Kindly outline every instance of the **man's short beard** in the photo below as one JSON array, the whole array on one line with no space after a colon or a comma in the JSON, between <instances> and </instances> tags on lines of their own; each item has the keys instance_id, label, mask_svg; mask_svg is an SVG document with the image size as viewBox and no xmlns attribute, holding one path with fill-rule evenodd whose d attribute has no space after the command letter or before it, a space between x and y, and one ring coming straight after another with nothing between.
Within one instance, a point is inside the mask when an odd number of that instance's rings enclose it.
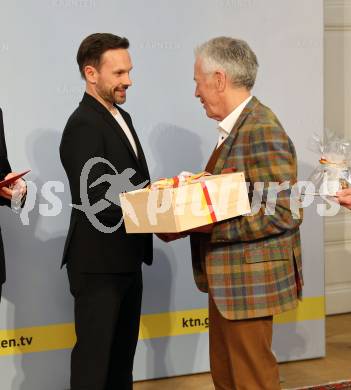
<instances>
[{"instance_id":1,"label":"man's short beard","mask_svg":"<svg viewBox=\"0 0 351 390\"><path fill-rule=\"evenodd\" d=\"M102 88L97 85L96 88L96 90L100 97L104 100L112 104L116 103L115 102L115 100L114 96L111 96L111 94L110 90L105 90L107 89Z\"/></svg>"},{"instance_id":2,"label":"man's short beard","mask_svg":"<svg viewBox=\"0 0 351 390\"><path fill-rule=\"evenodd\" d=\"M114 91L114 102L117 104L122 104L126 101L126 97L121 97L123 98L118 97L117 92L118 94L118 90L116 88Z\"/></svg>"}]
</instances>

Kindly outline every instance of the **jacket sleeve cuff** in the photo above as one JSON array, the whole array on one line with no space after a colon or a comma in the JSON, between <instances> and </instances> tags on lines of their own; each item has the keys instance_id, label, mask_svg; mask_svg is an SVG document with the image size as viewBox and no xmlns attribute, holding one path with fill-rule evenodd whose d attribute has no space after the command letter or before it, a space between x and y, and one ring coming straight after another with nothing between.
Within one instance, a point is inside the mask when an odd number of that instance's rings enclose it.
<instances>
[{"instance_id":1,"label":"jacket sleeve cuff","mask_svg":"<svg viewBox=\"0 0 351 390\"><path fill-rule=\"evenodd\" d=\"M211 237L211 243L215 243L214 244L218 243L234 242L239 240L239 235L236 226L236 225L233 220L232 222L228 222L218 223L214 226Z\"/></svg>"}]
</instances>

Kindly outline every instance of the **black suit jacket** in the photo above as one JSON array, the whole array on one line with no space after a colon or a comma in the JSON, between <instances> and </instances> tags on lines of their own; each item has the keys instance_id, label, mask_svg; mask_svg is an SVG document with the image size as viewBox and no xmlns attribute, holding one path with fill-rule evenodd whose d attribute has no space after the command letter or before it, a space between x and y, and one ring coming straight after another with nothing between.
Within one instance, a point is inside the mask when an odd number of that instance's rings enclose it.
<instances>
[{"instance_id":1,"label":"black suit jacket","mask_svg":"<svg viewBox=\"0 0 351 390\"><path fill-rule=\"evenodd\" d=\"M9 162L8 162L6 145L4 133L3 119L2 115L2 111L0 108L0 180L2 180L7 174L11 172L11 168ZM5 260L3 244L1 233L0 230L0 285L4 283L6 279L5 264ZM10 206L10 201L0 197L0 205Z\"/></svg>"},{"instance_id":2,"label":"black suit jacket","mask_svg":"<svg viewBox=\"0 0 351 390\"><path fill-rule=\"evenodd\" d=\"M124 132L112 115L102 104L86 92L79 106L70 117L63 132L60 148L61 161L68 177L73 204L81 204L80 191L80 177L84 164L93 157L101 157L109 161L120 174L127 168L131 168L136 172L130 181L135 185L150 180L147 164L140 142L134 129L130 115L119 107L118 108L133 134L137 147L139 159L135 154ZM114 233L104 233L96 229L88 219L84 212L73 208L71 214L70 224L63 255L62 265L66 264L70 267L81 272L107 273L134 272L140 270L142 261L148 264L152 264L152 234L126 234L124 224ZM89 185L105 174L115 175L113 171L105 162L94 165L89 175L88 182L88 197L91 205L104 198L110 186L106 181L89 189ZM122 217L122 212L119 206L111 203L107 208L97 214L98 220L106 226L116 226ZM117 200L119 194L115 193Z\"/></svg>"}]
</instances>

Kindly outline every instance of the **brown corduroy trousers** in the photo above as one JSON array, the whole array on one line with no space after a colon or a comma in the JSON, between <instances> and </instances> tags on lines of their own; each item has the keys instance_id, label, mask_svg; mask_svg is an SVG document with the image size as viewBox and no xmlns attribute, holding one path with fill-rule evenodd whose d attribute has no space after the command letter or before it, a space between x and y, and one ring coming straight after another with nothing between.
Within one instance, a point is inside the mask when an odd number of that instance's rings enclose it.
<instances>
[{"instance_id":1,"label":"brown corduroy trousers","mask_svg":"<svg viewBox=\"0 0 351 390\"><path fill-rule=\"evenodd\" d=\"M216 390L280 390L278 365L274 355L271 349L273 320L272 316L245 320L229 320L224 318L218 310L210 294L209 295L209 327L210 359L211 373Z\"/></svg>"}]
</instances>

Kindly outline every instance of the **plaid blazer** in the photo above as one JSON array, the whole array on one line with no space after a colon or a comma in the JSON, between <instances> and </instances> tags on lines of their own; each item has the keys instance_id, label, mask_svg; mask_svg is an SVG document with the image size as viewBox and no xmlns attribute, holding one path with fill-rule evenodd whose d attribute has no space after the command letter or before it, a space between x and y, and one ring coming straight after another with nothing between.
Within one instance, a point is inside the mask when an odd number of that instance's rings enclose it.
<instances>
[{"instance_id":1,"label":"plaid blazer","mask_svg":"<svg viewBox=\"0 0 351 390\"><path fill-rule=\"evenodd\" d=\"M297 181L296 153L293 145L279 121L272 111L253 97L244 109L224 143L213 172L218 175L225 169L232 169L245 172L246 182L250 184L249 190L250 198L255 197L254 183L264 183L262 201L250 215L242 216L216 223L211 235L195 233L190 236L194 277L198 288L204 292L210 292L221 314L227 319L236 320L273 315L296 307L298 299L301 295L302 278L301 255L299 228L302 218L292 214L290 207L291 186ZM269 182L283 183L289 182L289 187L277 193L276 202L270 202Z\"/></svg>"}]
</instances>

